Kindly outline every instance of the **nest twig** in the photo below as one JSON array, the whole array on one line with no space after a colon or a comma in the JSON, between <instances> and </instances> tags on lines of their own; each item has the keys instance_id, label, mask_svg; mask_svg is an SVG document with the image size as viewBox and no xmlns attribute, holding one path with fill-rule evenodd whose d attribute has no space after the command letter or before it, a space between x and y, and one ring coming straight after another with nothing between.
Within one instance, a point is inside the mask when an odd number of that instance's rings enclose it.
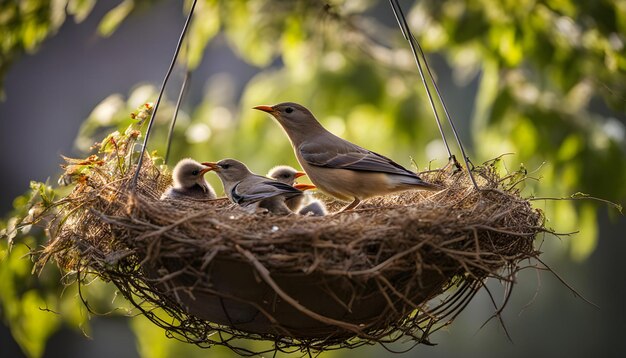
<instances>
[{"instance_id":1,"label":"nest twig","mask_svg":"<svg viewBox=\"0 0 626 358\"><path fill-rule=\"evenodd\" d=\"M51 240L39 258L42 265L52 257L62 269L95 274L104 280L113 282L125 298L154 323L166 330L169 336L202 346L225 345L242 354L262 353L243 349L236 341L241 338L273 341L273 350L308 352L396 341L404 336L428 345L430 334L451 322L463 310L489 276L511 284L521 261L538 256L532 242L538 233L545 231L542 214L521 197L515 185L507 185L489 163L475 169L475 174L481 189L475 191L466 173L445 169L421 174L426 180L444 185L447 189L436 193L415 191L371 199L357 210L320 217L287 216L281 217L265 213L248 214L222 198L210 201L184 200L159 201L159 196L171 180L169 175L160 172L148 156L144 159L136 192L128 190L132 175L131 158L126 145L104 155L104 160L93 166L64 201L57 219L50 224ZM329 208L338 208L340 204L328 201Z\"/></svg>"}]
</instances>

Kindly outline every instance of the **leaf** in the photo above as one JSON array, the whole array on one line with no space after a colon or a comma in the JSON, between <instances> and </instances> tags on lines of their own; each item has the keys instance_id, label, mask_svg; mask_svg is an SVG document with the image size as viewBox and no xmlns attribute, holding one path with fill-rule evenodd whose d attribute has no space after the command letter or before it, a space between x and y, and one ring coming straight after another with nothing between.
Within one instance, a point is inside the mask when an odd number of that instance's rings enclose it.
<instances>
[{"instance_id":1,"label":"leaf","mask_svg":"<svg viewBox=\"0 0 626 358\"><path fill-rule=\"evenodd\" d=\"M11 331L15 339L22 349L31 357L40 357L43 355L46 343L48 339L57 329L60 323L60 317L54 313L44 310L47 306L45 300L42 298L37 290L28 290L21 298L19 305L20 317L15 320L11 326Z\"/></svg>"},{"instance_id":2,"label":"leaf","mask_svg":"<svg viewBox=\"0 0 626 358\"><path fill-rule=\"evenodd\" d=\"M559 149L557 154L557 158L562 161L568 161L573 159L579 154L583 147L583 143L577 135L572 134L565 139L561 145Z\"/></svg>"},{"instance_id":3,"label":"leaf","mask_svg":"<svg viewBox=\"0 0 626 358\"><path fill-rule=\"evenodd\" d=\"M570 201L555 201L554 204L552 220L555 224L557 232L564 233L569 233L577 231L580 227L577 213L575 207L574 203Z\"/></svg>"},{"instance_id":4,"label":"leaf","mask_svg":"<svg viewBox=\"0 0 626 358\"><path fill-rule=\"evenodd\" d=\"M133 0L124 0L114 8L107 13L103 18L100 23L98 27L98 31L102 36L107 37L111 35L119 26L121 23L129 14L134 8L135 4Z\"/></svg>"},{"instance_id":5,"label":"leaf","mask_svg":"<svg viewBox=\"0 0 626 358\"><path fill-rule=\"evenodd\" d=\"M74 20L78 23L82 22L91 12L93 8L96 3L96 0L69 0L67 7L67 13L74 15Z\"/></svg>"},{"instance_id":6,"label":"leaf","mask_svg":"<svg viewBox=\"0 0 626 358\"><path fill-rule=\"evenodd\" d=\"M168 338L164 330L154 324L142 315L137 315L130 320L130 326L136 337L137 349L141 357L160 358L176 357L201 358L207 357L206 350L190 344L174 339ZM225 347L215 346L211 348L211 356L223 357L236 356ZM152 313L159 316L164 319L168 319L167 314L160 310L151 311ZM208 332L209 336L212 333Z\"/></svg>"},{"instance_id":7,"label":"leaf","mask_svg":"<svg viewBox=\"0 0 626 358\"><path fill-rule=\"evenodd\" d=\"M62 25L66 19L66 8L68 5L68 0L52 0L49 5L50 9L50 30L54 31Z\"/></svg>"},{"instance_id":8,"label":"leaf","mask_svg":"<svg viewBox=\"0 0 626 358\"><path fill-rule=\"evenodd\" d=\"M206 47L210 41L217 33L220 27L219 8L216 4L205 1L200 1L196 7L187 38L188 44L188 56L187 65L190 70L195 69L201 61L205 52Z\"/></svg>"},{"instance_id":9,"label":"leaf","mask_svg":"<svg viewBox=\"0 0 626 358\"><path fill-rule=\"evenodd\" d=\"M30 250L26 245L17 245L9 252L6 248L5 242L0 242L1 251L0 260L0 306L4 320L8 321L12 334L16 341L29 357L40 357L43 353L47 339L59 326L60 317L39 309L47 307L39 289L28 289L33 286L32 264L28 257ZM24 237L21 241L32 245L34 241L32 237Z\"/></svg>"},{"instance_id":10,"label":"leaf","mask_svg":"<svg viewBox=\"0 0 626 358\"><path fill-rule=\"evenodd\" d=\"M596 207L592 204L583 204L580 208L578 218L578 224L581 231L572 240L570 249L571 255L573 259L580 262L586 260L595 249L597 245L598 235L598 229Z\"/></svg>"}]
</instances>

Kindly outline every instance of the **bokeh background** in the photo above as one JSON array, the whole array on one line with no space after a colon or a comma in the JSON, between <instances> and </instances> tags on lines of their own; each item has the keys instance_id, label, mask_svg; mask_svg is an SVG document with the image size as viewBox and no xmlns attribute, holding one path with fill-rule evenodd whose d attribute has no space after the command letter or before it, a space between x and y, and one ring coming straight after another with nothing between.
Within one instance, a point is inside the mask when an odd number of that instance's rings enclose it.
<instances>
[{"instance_id":1,"label":"bokeh background","mask_svg":"<svg viewBox=\"0 0 626 358\"><path fill-rule=\"evenodd\" d=\"M171 79L149 148L164 151L165 136L186 63L193 71L174 137L172 161L187 156L213 161L228 156L243 160L261 174L277 163L297 164L281 129L264 115L250 109L254 105L293 100L309 107L332 132L390 156L408 167L413 157L421 168L444 165L447 158L410 53L396 25L389 4L383 0L289 1L233 1L199 0L184 54ZM626 55L626 7L623 1L517 1L402 1L411 25L427 52L451 113L476 164L505 153L506 168L517 171L522 164L539 181L527 180L525 195L567 197L578 192L623 203L626 196ZM128 125L128 114L142 103L155 100L156 89L166 72L190 2L125 0L121 2L27 0L0 4L0 42L3 46L0 68L4 99L0 104L0 215L0 230L10 226L10 216L19 213L19 196L28 190L31 179L56 185L62 155L80 157L110 129ZM626 287L623 283L626 221L613 206L590 200L533 202L549 217L548 225L560 232L581 231L571 236L538 238L545 261L582 295L597 304L598 309L582 301L549 272L530 270L522 271L503 318L513 342L494 319L481 328L494 310L486 294L481 293L453 324L431 337L436 346L418 346L400 356L619 357L626 355L623 334L626 330ZM103 316L88 315L73 288L62 289L53 264L39 277L33 277L27 248L41 243L41 234L34 229L16 237L10 254L5 239L0 245L0 344L2 357L110 357L235 356L221 347L204 350L166 338L164 332L128 310L113 288L96 281L89 288L89 299ZM323 356L396 356L378 345L351 350L329 352ZM402 341L387 348L404 352L412 343ZM503 292L498 282L489 283L495 291ZM215 177L208 176L215 188L221 187Z\"/></svg>"}]
</instances>

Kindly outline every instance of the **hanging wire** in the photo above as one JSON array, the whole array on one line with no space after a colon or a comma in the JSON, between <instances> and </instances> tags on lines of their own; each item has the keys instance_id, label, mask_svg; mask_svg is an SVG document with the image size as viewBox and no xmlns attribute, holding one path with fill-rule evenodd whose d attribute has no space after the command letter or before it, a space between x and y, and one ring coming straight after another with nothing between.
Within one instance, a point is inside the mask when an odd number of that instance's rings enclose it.
<instances>
[{"instance_id":1,"label":"hanging wire","mask_svg":"<svg viewBox=\"0 0 626 358\"><path fill-rule=\"evenodd\" d=\"M421 63L423 61L425 67L429 75L430 81L435 89L438 99L441 104L448 122L449 122L457 143L460 149L470 178L475 188L479 189L471 171L469 158L466 154L464 147L457 132L456 127L450 115L442 95L436 82L421 46L417 40L413 35L409 27L405 16L397 0L389 0L392 10L404 37L408 41L418 68L419 73L427 93L431 107L434 113L440 133L449 155L449 159L456 163L456 158L451 152L443 131L441 122L433 100L432 95L424 74Z\"/></svg>"},{"instance_id":2,"label":"hanging wire","mask_svg":"<svg viewBox=\"0 0 626 358\"><path fill-rule=\"evenodd\" d=\"M402 33L404 37L409 43L412 51L413 51L418 70L427 94L431 108L435 116L435 117L439 131L447 151L450 159L454 158L452 154L443 130L442 124L437 111L435 105L430 89L426 81L425 75L424 75L420 59L415 49L415 45L413 41L411 41L409 36L410 30L404 18L402 22L395 7L398 6L399 7L398 3L394 4L394 0L390 0L390 4L391 4L394 15L400 27ZM400 16L404 16L403 15L400 8L399 10Z\"/></svg>"},{"instance_id":3,"label":"hanging wire","mask_svg":"<svg viewBox=\"0 0 626 358\"><path fill-rule=\"evenodd\" d=\"M188 68L185 69L185 75L181 87L172 119L170 125L167 138L167 142L166 151L164 159L164 164L167 164L169 157L170 152L173 133L179 110L184 96L188 87L188 83L190 80L191 74Z\"/></svg>"},{"instance_id":4,"label":"hanging wire","mask_svg":"<svg viewBox=\"0 0 626 358\"><path fill-rule=\"evenodd\" d=\"M132 192L136 189L138 179L150 134L163 93L168 80L172 72L182 45L185 36L197 2L197 0L194 0L186 20L175 50L171 63L162 83L159 94L156 101L153 112L146 130L145 136L134 177L131 184Z\"/></svg>"}]
</instances>

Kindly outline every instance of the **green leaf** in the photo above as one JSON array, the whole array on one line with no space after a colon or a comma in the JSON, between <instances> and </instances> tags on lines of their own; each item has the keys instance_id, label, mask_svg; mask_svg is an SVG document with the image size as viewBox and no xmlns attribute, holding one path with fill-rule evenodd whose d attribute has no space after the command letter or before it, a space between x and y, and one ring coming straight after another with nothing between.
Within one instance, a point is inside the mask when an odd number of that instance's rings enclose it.
<instances>
[{"instance_id":1,"label":"green leaf","mask_svg":"<svg viewBox=\"0 0 626 358\"><path fill-rule=\"evenodd\" d=\"M14 337L23 350L31 357L40 357L43 355L46 343L50 335L56 331L60 323L60 318L54 313L45 310L47 306L45 300L42 298L37 290L28 290L22 297L20 303L20 316L11 326L11 330Z\"/></svg>"},{"instance_id":2,"label":"green leaf","mask_svg":"<svg viewBox=\"0 0 626 358\"><path fill-rule=\"evenodd\" d=\"M96 3L96 0L69 0L67 7L68 13L74 15L75 21L79 23L83 21L91 12L93 8Z\"/></svg>"},{"instance_id":3,"label":"green leaf","mask_svg":"<svg viewBox=\"0 0 626 358\"><path fill-rule=\"evenodd\" d=\"M98 31L102 36L107 37L111 35L119 26L122 22L129 14L134 8L135 4L133 0L124 0L114 8L107 13L103 18L100 23L98 27Z\"/></svg>"},{"instance_id":4,"label":"green leaf","mask_svg":"<svg viewBox=\"0 0 626 358\"><path fill-rule=\"evenodd\" d=\"M220 27L219 10L217 4L206 1L200 1L197 5L195 10L193 19L191 23L187 40L189 45L188 48L188 59L187 63L190 70L195 69L202 60L206 47L210 41L217 33Z\"/></svg>"},{"instance_id":5,"label":"green leaf","mask_svg":"<svg viewBox=\"0 0 626 358\"><path fill-rule=\"evenodd\" d=\"M575 158L579 154L582 149L583 145L581 139L576 135L572 134L565 139L561 145L557 154L558 159L562 161L567 161Z\"/></svg>"},{"instance_id":6,"label":"green leaf","mask_svg":"<svg viewBox=\"0 0 626 358\"><path fill-rule=\"evenodd\" d=\"M579 230L578 216L575 208L575 204L571 201L555 201L554 204L554 209L552 210L553 216L551 214L552 220L555 224L555 230L560 233L571 233Z\"/></svg>"},{"instance_id":7,"label":"green leaf","mask_svg":"<svg viewBox=\"0 0 626 358\"><path fill-rule=\"evenodd\" d=\"M42 292L37 289L28 289L33 286L32 263L28 258L29 248L25 245L17 245L9 252L5 248L5 242L0 244L3 249L0 258L0 302L4 318L9 324L13 337L28 356L33 357L39 357L43 354L46 342L50 335L58 328L61 318L53 313L42 310L46 308L48 303L43 299ZM27 242L32 245L32 238L22 238L22 242Z\"/></svg>"},{"instance_id":8,"label":"green leaf","mask_svg":"<svg viewBox=\"0 0 626 358\"><path fill-rule=\"evenodd\" d=\"M580 229L580 233L575 236L572 240L570 249L572 258L577 261L581 262L588 258L591 253L593 252L597 245L598 237L598 230L596 209L594 205L586 203L580 207L578 219L578 225Z\"/></svg>"}]
</instances>

